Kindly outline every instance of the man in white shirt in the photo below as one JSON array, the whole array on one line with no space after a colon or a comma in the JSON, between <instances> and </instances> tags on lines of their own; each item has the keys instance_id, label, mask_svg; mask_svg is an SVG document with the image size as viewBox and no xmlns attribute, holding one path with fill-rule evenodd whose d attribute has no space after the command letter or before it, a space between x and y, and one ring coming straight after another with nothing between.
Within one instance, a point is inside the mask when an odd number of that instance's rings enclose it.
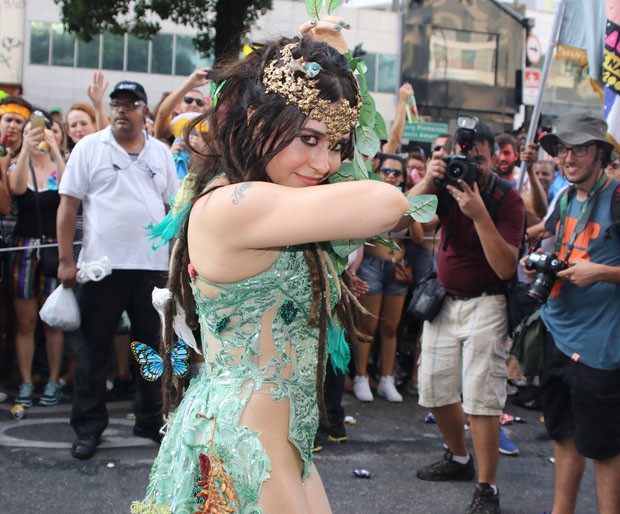
<instances>
[{"instance_id":1,"label":"man in white shirt","mask_svg":"<svg viewBox=\"0 0 620 514\"><path fill-rule=\"evenodd\" d=\"M59 246L59 279L66 288L75 286L77 269L85 263L109 257L113 272L99 282L87 282L82 289L81 309L84 343L79 352L74 391L71 423L77 435L71 450L72 456L83 460L93 456L109 421L105 403L106 364L115 329L122 312L126 310L131 321L131 338L158 349L159 342L159 318L151 303L152 289L165 285L168 266L168 249L166 245L153 252L145 228L162 220L165 215L170 197L174 195L178 186L174 164L170 153L165 145L147 135L143 129L148 107L146 94L140 83L121 81L110 94L110 127L82 139L72 152L60 185L61 202L58 210L57 227ZM160 440L161 416L159 382L149 382L139 377L135 406L136 420L133 431L136 436ZM72 249L78 210L81 204L83 211L83 242L77 265L74 261Z\"/></svg>"}]
</instances>

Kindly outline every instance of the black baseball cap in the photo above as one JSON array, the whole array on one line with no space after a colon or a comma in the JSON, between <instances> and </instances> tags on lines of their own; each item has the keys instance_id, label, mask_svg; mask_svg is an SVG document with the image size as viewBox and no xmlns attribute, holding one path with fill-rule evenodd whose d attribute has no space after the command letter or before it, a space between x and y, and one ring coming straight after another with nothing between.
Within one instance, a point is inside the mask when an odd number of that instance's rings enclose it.
<instances>
[{"instance_id":1,"label":"black baseball cap","mask_svg":"<svg viewBox=\"0 0 620 514\"><path fill-rule=\"evenodd\" d=\"M121 81L115 85L114 89L110 92L110 98L114 98L120 94L125 92L133 94L134 96L148 104L147 96L145 91L142 85L136 82L130 81Z\"/></svg>"}]
</instances>

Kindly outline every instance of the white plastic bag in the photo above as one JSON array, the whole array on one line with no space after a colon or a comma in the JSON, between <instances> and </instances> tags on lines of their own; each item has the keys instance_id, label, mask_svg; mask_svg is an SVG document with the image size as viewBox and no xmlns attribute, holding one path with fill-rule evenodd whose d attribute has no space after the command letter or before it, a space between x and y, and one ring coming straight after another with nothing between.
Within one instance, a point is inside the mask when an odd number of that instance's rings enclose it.
<instances>
[{"instance_id":1,"label":"white plastic bag","mask_svg":"<svg viewBox=\"0 0 620 514\"><path fill-rule=\"evenodd\" d=\"M80 314L79 309L75 295L71 288L66 288L61 284L52 292L40 311L40 318L50 326L62 329L64 331L74 330L80 328Z\"/></svg>"}]
</instances>

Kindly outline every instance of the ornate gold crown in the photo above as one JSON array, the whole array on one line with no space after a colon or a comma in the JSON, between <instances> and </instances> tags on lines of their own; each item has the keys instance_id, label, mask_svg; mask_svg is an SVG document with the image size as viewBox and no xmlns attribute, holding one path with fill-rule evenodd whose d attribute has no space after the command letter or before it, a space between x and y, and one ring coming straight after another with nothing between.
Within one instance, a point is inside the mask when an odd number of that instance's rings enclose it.
<instances>
[{"instance_id":1,"label":"ornate gold crown","mask_svg":"<svg viewBox=\"0 0 620 514\"><path fill-rule=\"evenodd\" d=\"M319 99L318 80L314 78L322 71L319 64L293 58L292 51L298 44L292 43L283 47L278 58L271 61L266 67L263 74L262 82L267 93L274 93L284 98L287 104L297 106L302 113L317 121L321 121L326 124L328 140L331 146L335 146L341 139L343 134L349 133L357 123L362 102L358 87L357 80L351 75L357 89L357 106L351 107L345 98L334 102L324 99Z\"/></svg>"}]
</instances>

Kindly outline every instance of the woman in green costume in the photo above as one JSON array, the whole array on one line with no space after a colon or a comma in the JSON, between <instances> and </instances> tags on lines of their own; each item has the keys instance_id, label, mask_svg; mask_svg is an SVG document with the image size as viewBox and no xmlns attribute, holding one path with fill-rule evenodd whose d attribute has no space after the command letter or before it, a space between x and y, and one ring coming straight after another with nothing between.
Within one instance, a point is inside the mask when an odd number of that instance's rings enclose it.
<instances>
[{"instance_id":1,"label":"woman in green costume","mask_svg":"<svg viewBox=\"0 0 620 514\"><path fill-rule=\"evenodd\" d=\"M166 412L177 405L183 392L172 368L180 355L173 329L174 316L183 308L188 327L201 329L204 365L198 377L192 381L167 423L167 431L151 473L145 500L133 503L131 512L308 514L332 512L320 478L312 462L311 450L319 419L318 397L322 397L327 334L342 337L342 327L353 330L345 309L352 301L322 241L365 239L393 228L408 209L409 203L398 189L375 179L328 184L328 180L352 154L352 132L358 120L362 101L357 84L344 56L327 43L312 41L312 29L301 39L283 39L260 46L241 61L214 70L212 78L222 85L217 104L206 116L207 126L203 167L185 184L195 196L172 256L169 288L173 299L166 304L162 355L165 367L163 385Z\"/></svg>"}]
</instances>

